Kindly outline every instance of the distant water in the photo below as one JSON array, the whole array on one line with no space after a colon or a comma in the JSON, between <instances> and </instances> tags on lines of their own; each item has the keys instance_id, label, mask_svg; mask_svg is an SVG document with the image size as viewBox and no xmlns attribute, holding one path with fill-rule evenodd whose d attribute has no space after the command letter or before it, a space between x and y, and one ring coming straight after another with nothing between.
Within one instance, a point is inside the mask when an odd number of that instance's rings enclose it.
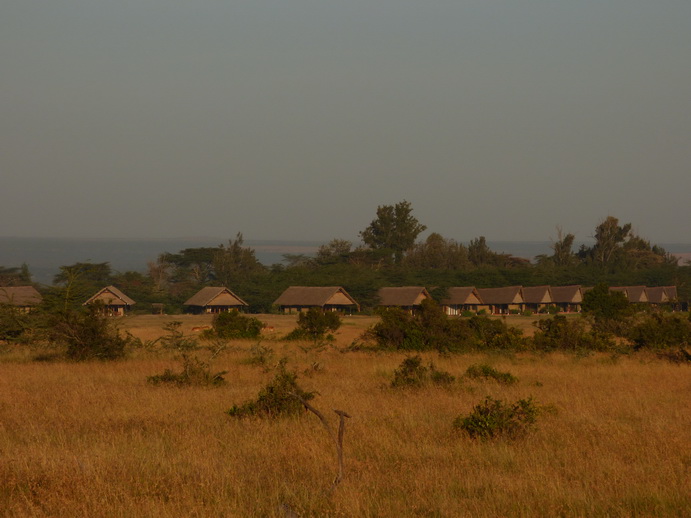
<instances>
[{"instance_id":1,"label":"distant water","mask_svg":"<svg viewBox=\"0 0 691 518\"><path fill-rule=\"evenodd\" d=\"M155 261L160 254L166 252L175 253L186 248L203 247L214 247L227 243L227 240L211 238L134 240L122 239L88 239L0 237L0 266L13 267L27 264L36 282L50 284L60 266L73 264L77 262L109 262L115 271L133 271L146 272L148 261ZM314 255L323 241L246 240L245 245L253 248L259 261L266 265L282 263L284 254L295 254ZM488 241L488 245L494 252L505 253L533 260L538 254L551 254L550 241ZM668 252L690 254L691 244L661 244Z\"/></svg>"}]
</instances>

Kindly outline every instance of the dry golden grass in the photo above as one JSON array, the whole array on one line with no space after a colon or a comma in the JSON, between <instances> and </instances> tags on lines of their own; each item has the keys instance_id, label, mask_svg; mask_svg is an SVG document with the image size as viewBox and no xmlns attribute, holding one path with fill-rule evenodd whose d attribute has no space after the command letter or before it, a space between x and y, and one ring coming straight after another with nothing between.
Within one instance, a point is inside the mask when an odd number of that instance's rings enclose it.
<instances>
[{"instance_id":1,"label":"dry golden grass","mask_svg":"<svg viewBox=\"0 0 691 518\"><path fill-rule=\"evenodd\" d=\"M328 489L337 469L335 448L314 414L281 420L233 419L223 413L234 404L254 397L273 375L247 362L253 342L236 342L213 361L213 370L229 370L223 388L178 388L148 385L146 377L180 365L169 351L139 352L128 360L112 363L7 363L0 355L0 515L70 517L285 516L286 505L300 516L622 516L688 516L691 505L691 369L641 356L626 357L549 355L545 356L423 355L439 368L460 376L470 364L483 362L520 378L513 387L478 381L459 381L447 389L394 390L388 387L393 371L406 355L389 353L342 352L340 347L311 348L267 338L261 344L275 349L275 360L286 355L303 388L320 392L312 403L336 424L335 408L351 413L345 435L345 480L331 493ZM487 395L509 400L533 396L538 403L554 406L556 413L541 415L536 432L519 441L476 442L451 430L454 417L467 413ZM135 334L154 337L163 319L183 320L177 317L134 317L121 324ZM348 345L372 320L354 316L338 335L338 346ZM272 323L276 338L293 327L295 316L261 316ZM184 330L200 325L202 317L184 317Z\"/></svg>"}]
</instances>

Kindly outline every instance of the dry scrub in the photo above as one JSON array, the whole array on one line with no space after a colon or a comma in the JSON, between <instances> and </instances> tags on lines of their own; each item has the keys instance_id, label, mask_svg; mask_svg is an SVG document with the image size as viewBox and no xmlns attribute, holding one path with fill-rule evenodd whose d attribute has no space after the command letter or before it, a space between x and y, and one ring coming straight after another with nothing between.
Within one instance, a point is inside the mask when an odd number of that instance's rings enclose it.
<instances>
[{"instance_id":1,"label":"dry scrub","mask_svg":"<svg viewBox=\"0 0 691 518\"><path fill-rule=\"evenodd\" d=\"M237 341L214 360L213 369L228 371L225 388L180 388L147 384L146 377L176 365L173 352L140 352L131 359L113 363L0 363L0 515L9 516L91 517L284 516L287 507L304 516L684 516L691 507L691 369L641 355L619 358L596 354L585 358L559 354L509 357L423 355L423 360L460 378L450 386L401 391L388 387L405 354L343 353L331 347L317 351L278 341L269 342L279 358L287 355L304 389L320 393L312 404L333 417L332 408L351 413L344 445L345 474L337 490L329 491L335 468L333 443L311 413L288 419L231 419L225 412L231 405L252 398L274 375L246 361L253 342ZM535 431L519 441L475 441L453 431L452 419L468 412L487 396L512 401L530 397L557 410L553 415L541 416ZM521 382L511 385L461 378L468 367L479 362L515 375ZM134 331L148 337L154 331L128 323ZM323 368L303 375L317 361ZM349 328L365 328L353 320Z\"/></svg>"}]
</instances>

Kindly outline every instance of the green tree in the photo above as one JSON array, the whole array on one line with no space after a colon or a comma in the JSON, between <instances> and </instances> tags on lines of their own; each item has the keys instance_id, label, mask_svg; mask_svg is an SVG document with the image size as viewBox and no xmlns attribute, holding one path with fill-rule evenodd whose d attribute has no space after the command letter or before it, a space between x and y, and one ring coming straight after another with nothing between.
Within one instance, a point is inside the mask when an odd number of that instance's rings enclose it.
<instances>
[{"instance_id":1,"label":"green tree","mask_svg":"<svg viewBox=\"0 0 691 518\"><path fill-rule=\"evenodd\" d=\"M298 317L297 328L288 335L287 339L309 339L318 340L324 338L327 332L335 332L342 324L340 317L337 313L328 311L322 311L320 308L312 307L305 311L301 312Z\"/></svg>"},{"instance_id":2,"label":"green tree","mask_svg":"<svg viewBox=\"0 0 691 518\"><path fill-rule=\"evenodd\" d=\"M238 233L235 240L229 240L228 245L219 247L212 256L212 263L213 275L220 284L227 286L234 286L240 281L245 279L249 276L256 273L265 271L264 267L256 257L254 249L244 246L244 241L242 233Z\"/></svg>"},{"instance_id":3,"label":"green tree","mask_svg":"<svg viewBox=\"0 0 691 518\"><path fill-rule=\"evenodd\" d=\"M106 285L110 283L112 279L112 270L109 262L98 263L78 262L72 265L60 267L60 272L54 278L54 284L64 285L71 281L76 277L80 282L95 285Z\"/></svg>"},{"instance_id":4,"label":"green tree","mask_svg":"<svg viewBox=\"0 0 691 518\"><path fill-rule=\"evenodd\" d=\"M607 284L601 283L587 291L583 296L582 310L585 315L591 316L594 320L598 330L620 334L622 321L631 313L631 307L626 296L623 292L610 290Z\"/></svg>"},{"instance_id":5,"label":"green tree","mask_svg":"<svg viewBox=\"0 0 691 518\"><path fill-rule=\"evenodd\" d=\"M402 264L410 268L466 270L470 267L467 248L461 244L451 239L446 239L438 233L431 233L424 242L415 244L407 253Z\"/></svg>"},{"instance_id":6,"label":"green tree","mask_svg":"<svg viewBox=\"0 0 691 518\"><path fill-rule=\"evenodd\" d=\"M31 284L31 275L27 264L22 264L22 267L9 267L9 268L0 266L0 286L3 287L28 285Z\"/></svg>"},{"instance_id":7,"label":"green tree","mask_svg":"<svg viewBox=\"0 0 691 518\"><path fill-rule=\"evenodd\" d=\"M424 231L427 227L421 224L412 214L412 207L410 202L404 200L394 205L386 205L377 207L377 216L364 231L359 233L364 243L374 250L390 250L396 263L400 263L406 251L412 247L419 234Z\"/></svg>"},{"instance_id":8,"label":"green tree","mask_svg":"<svg viewBox=\"0 0 691 518\"><path fill-rule=\"evenodd\" d=\"M489 266L500 267L507 267L516 266L521 262L519 258L514 258L507 254L502 254L492 251L487 244L484 235L470 241L468 247L468 258L473 265L477 267Z\"/></svg>"},{"instance_id":9,"label":"green tree","mask_svg":"<svg viewBox=\"0 0 691 518\"><path fill-rule=\"evenodd\" d=\"M556 266L572 266L576 260L576 256L572 249L575 238L574 234L568 233L564 235L561 227L557 227L557 239L551 246L553 253L552 258Z\"/></svg>"},{"instance_id":10,"label":"green tree","mask_svg":"<svg viewBox=\"0 0 691 518\"><path fill-rule=\"evenodd\" d=\"M620 257L622 249L622 245L630 236L632 225L628 223L622 226L619 225L619 220L613 216L609 216L596 227L595 236L596 243L592 249L592 256L595 262L603 266L608 266L614 264Z\"/></svg>"},{"instance_id":11,"label":"green tree","mask_svg":"<svg viewBox=\"0 0 691 518\"><path fill-rule=\"evenodd\" d=\"M64 315L77 308L98 290L112 283L113 279L111 268L109 262L99 263L85 263L79 262L72 265L61 266L58 273L54 278L54 287L45 294L45 305L48 313L59 313Z\"/></svg>"},{"instance_id":12,"label":"green tree","mask_svg":"<svg viewBox=\"0 0 691 518\"><path fill-rule=\"evenodd\" d=\"M170 265L171 271L168 281L173 284L180 284L184 286L199 287L214 279L212 277L214 256L219 251L219 247L197 247L184 249L175 254L170 253L166 253L159 255L159 263Z\"/></svg>"},{"instance_id":13,"label":"green tree","mask_svg":"<svg viewBox=\"0 0 691 518\"><path fill-rule=\"evenodd\" d=\"M328 244L320 246L315 259L317 263L322 265L331 264L348 263L351 253L352 245L352 241L337 239L333 239Z\"/></svg>"},{"instance_id":14,"label":"green tree","mask_svg":"<svg viewBox=\"0 0 691 518\"><path fill-rule=\"evenodd\" d=\"M112 319L104 315L102 308L96 303L81 311L71 311L57 318L51 329L51 337L57 342L66 346L66 355L70 360L80 361L96 359L101 360L113 360L121 358L125 355L125 349L129 341L120 335Z\"/></svg>"}]
</instances>

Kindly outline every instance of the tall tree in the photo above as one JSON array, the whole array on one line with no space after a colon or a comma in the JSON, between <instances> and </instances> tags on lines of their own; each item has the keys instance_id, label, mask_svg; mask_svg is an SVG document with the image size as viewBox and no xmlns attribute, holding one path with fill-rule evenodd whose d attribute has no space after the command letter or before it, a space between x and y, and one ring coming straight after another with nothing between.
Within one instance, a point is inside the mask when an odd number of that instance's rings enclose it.
<instances>
[{"instance_id":1,"label":"tall tree","mask_svg":"<svg viewBox=\"0 0 691 518\"><path fill-rule=\"evenodd\" d=\"M323 265L328 264L344 263L348 262L352 247L352 242L347 240L333 239L328 244L319 246L315 260L318 263Z\"/></svg>"},{"instance_id":2,"label":"tall tree","mask_svg":"<svg viewBox=\"0 0 691 518\"><path fill-rule=\"evenodd\" d=\"M554 263L558 266L568 266L572 265L576 257L572 249L575 238L574 234L568 233L565 236L561 227L557 227L557 241L554 242L551 247L554 253L553 255Z\"/></svg>"},{"instance_id":3,"label":"tall tree","mask_svg":"<svg viewBox=\"0 0 691 518\"><path fill-rule=\"evenodd\" d=\"M254 249L244 246L243 234L239 232L236 236L236 240L229 240L228 245L219 247L213 255L212 263L213 273L217 281L222 284L228 286L236 285L240 281L246 279L249 275L265 271L264 267L256 257Z\"/></svg>"},{"instance_id":4,"label":"tall tree","mask_svg":"<svg viewBox=\"0 0 691 518\"><path fill-rule=\"evenodd\" d=\"M31 275L27 264L24 264L20 267L6 267L0 266L0 286L18 286L31 284Z\"/></svg>"},{"instance_id":5,"label":"tall tree","mask_svg":"<svg viewBox=\"0 0 691 518\"><path fill-rule=\"evenodd\" d=\"M412 247L419 234L424 231L427 227L421 224L412 214L412 207L410 202L404 200L394 205L386 205L377 207L377 216L364 231L359 233L364 243L374 250L390 250L396 263L400 263L406 251Z\"/></svg>"},{"instance_id":6,"label":"tall tree","mask_svg":"<svg viewBox=\"0 0 691 518\"><path fill-rule=\"evenodd\" d=\"M612 216L609 216L596 227L595 236L596 243L592 249L592 255L595 262L603 266L609 266L616 262L619 258L623 243L628 239L632 226L630 222L620 227L618 219Z\"/></svg>"}]
</instances>

